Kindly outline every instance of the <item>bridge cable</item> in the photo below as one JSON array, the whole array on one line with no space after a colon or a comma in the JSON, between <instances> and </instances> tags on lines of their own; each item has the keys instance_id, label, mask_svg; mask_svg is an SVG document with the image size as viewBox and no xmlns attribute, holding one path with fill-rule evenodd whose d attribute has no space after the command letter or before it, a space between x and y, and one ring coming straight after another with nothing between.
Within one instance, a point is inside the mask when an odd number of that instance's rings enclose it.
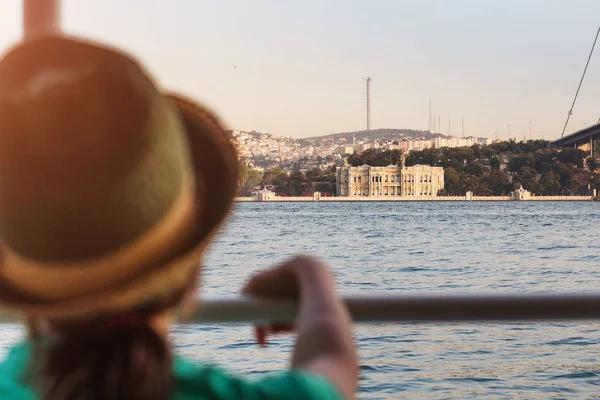
<instances>
[{"instance_id":1,"label":"bridge cable","mask_svg":"<svg viewBox=\"0 0 600 400\"><path fill-rule=\"evenodd\" d=\"M571 107L568 113L568 115L562 132L561 137L562 138L565 132L571 115L581 87L586 74L587 69L594 51L595 46L600 32L600 27L599 27L594 40L591 50L589 55L578 87Z\"/></svg>"}]
</instances>

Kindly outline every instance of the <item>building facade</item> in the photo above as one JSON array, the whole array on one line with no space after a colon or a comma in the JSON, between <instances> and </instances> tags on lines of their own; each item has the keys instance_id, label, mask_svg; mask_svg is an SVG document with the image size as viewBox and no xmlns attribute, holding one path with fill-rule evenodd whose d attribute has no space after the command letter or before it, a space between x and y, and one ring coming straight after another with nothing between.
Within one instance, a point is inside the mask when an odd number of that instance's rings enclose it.
<instances>
[{"instance_id":1,"label":"building facade","mask_svg":"<svg viewBox=\"0 0 600 400\"><path fill-rule=\"evenodd\" d=\"M337 195L345 197L374 196L437 196L440 190L444 188L444 172L442 167L434 167L422 165L416 165L409 167L392 166L378 167L364 165L356 167L346 167L338 168L336 177Z\"/></svg>"}]
</instances>

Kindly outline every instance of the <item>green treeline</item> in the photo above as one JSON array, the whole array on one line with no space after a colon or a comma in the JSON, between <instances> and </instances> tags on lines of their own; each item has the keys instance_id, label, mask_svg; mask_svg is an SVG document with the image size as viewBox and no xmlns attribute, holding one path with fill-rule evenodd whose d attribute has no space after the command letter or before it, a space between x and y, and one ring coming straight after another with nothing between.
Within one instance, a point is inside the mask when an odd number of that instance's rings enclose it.
<instances>
[{"instance_id":1,"label":"green treeline","mask_svg":"<svg viewBox=\"0 0 600 400\"><path fill-rule=\"evenodd\" d=\"M490 145L454 148L430 148L419 151L414 150L405 155L405 166L419 164L443 167L445 172L445 187L441 195L463 195L470 190L476 195L505 195L521 185L536 195L589 195L592 189L600 189L600 174L593 173L599 168L598 160L590 158L588 153L582 150L570 148L551 148L548 141L537 140L524 142L499 142ZM331 167L326 170L315 168L306 173L298 172L289 173L278 168L261 172L242 166L241 193L251 188L268 185L276 185L275 191L283 195L298 195L315 190L326 192L335 192L335 167ZM356 166L365 164L373 166L402 165L402 150L380 151L369 149L360 154L351 154L346 160L349 165Z\"/></svg>"}]
</instances>

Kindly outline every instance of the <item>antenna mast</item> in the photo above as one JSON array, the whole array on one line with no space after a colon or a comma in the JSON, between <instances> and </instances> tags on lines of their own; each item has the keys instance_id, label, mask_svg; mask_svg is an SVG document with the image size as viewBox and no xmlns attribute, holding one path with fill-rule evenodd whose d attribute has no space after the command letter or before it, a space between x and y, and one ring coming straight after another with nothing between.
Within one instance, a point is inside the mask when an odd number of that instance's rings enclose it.
<instances>
[{"instance_id":1,"label":"antenna mast","mask_svg":"<svg viewBox=\"0 0 600 400\"><path fill-rule=\"evenodd\" d=\"M431 98L429 98L429 112L428 129L430 133L432 130L432 113L431 102Z\"/></svg>"},{"instance_id":2,"label":"antenna mast","mask_svg":"<svg viewBox=\"0 0 600 400\"><path fill-rule=\"evenodd\" d=\"M368 132L371 128L371 83L372 79L369 77L367 77L366 82L366 128Z\"/></svg>"}]
</instances>

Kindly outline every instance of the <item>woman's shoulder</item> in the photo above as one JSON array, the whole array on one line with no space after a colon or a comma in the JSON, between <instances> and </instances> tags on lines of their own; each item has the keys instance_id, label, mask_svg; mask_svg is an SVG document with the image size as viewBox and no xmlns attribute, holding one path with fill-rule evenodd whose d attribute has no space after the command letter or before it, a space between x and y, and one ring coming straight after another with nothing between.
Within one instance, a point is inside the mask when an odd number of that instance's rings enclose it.
<instances>
[{"instance_id":1,"label":"woman's shoulder","mask_svg":"<svg viewBox=\"0 0 600 400\"><path fill-rule=\"evenodd\" d=\"M30 356L31 349L28 343L24 342L17 344L10 348L7 354L0 362L0 399L13 400L34 400L37 398L27 381L27 368Z\"/></svg>"},{"instance_id":2,"label":"woman's shoulder","mask_svg":"<svg viewBox=\"0 0 600 400\"><path fill-rule=\"evenodd\" d=\"M174 361L175 387L175 395L174 400L195 400L199 399L222 400L234 399L249 400L277 400L281 399L292 400L298 399L313 400L343 400L342 396L332 384L322 377L302 370L298 370L266 375L258 379L251 380L247 378L231 374L218 367L210 365L199 365L188 359L176 357Z\"/></svg>"},{"instance_id":3,"label":"woman's shoulder","mask_svg":"<svg viewBox=\"0 0 600 400\"><path fill-rule=\"evenodd\" d=\"M200 364L185 358L175 356L173 365L174 385L174 400L228 400L232 399L249 400L301 400L343 400L342 396L332 384L322 377L302 370L295 370L273 374L267 374L257 379L252 380L229 373L219 367L208 364ZM13 400L35 400L38 399L27 380L27 375L31 349L30 345L25 342L13 346L5 357L0 363L0 399Z\"/></svg>"}]
</instances>

